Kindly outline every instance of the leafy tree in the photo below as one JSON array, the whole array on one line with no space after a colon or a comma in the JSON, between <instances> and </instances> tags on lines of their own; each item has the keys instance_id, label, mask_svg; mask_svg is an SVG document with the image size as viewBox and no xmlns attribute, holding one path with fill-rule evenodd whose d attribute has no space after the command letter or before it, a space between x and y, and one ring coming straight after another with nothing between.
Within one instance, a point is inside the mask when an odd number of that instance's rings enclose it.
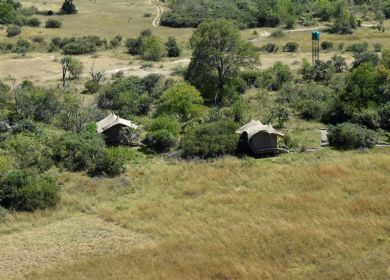
<instances>
[{"instance_id":1,"label":"leafy tree","mask_svg":"<svg viewBox=\"0 0 390 280\"><path fill-rule=\"evenodd\" d=\"M162 42L158 37L152 35L145 37L142 41L141 50L141 54L143 58L147 60L158 61L161 59L164 54L165 48L164 50L164 46Z\"/></svg>"},{"instance_id":2,"label":"leafy tree","mask_svg":"<svg viewBox=\"0 0 390 280\"><path fill-rule=\"evenodd\" d=\"M203 99L199 91L194 87L185 83L181 83L174 86L163 93L158 104L157 109L157 114L177 115L184 122L203 116L205 111L205 107L203 105Z\"/></svg>"},{"instance_id":3,"label":"leafy tree","mask_svg":"<svg viewBox=\"0 0 390 280\"><path fill-rule=\"evenodd\" d=\"M74 14L78 12L78 11L75 5L73 0L65 0L61 8L60 12L64 14Z\"/></svg>"},{"instance_id":4,"label":"leafy tree","mask_svg":"<svg viewBox=\"0 0 390 280\"><path fill-rule=\"evenodd\" d=\"M242 40L238 28L228 21L223 19L212 21L206 21L202 23L194 33L190 41L193 52L186 79L201 91L203 96L207 99L213 98L216 106L219 107L223 99L228 91L226 87L228 81L238 77L239 71L241 67L252 67L258 63L258 55L252 45ZM217 88L209 86L216 83Z\"/></svg>"},{"instance_id":5,"label":"leafy tree","mask_svg":"<svg viewBox=\"0 0 390 280\"><path fill-rule=\"evenodd\" d=\"M179 57L181 54L182 50L177 41L175 37L169 37L167 43L166 41L165 45L167 52L167 56L170 57Z\"/></svg>"},{"instance_id":6,"label":"leafy tree","mask_svg":"<svg viewBox=\"0 0 390 280\"><path fill-rule=\"evenodd\" d=\"M92 122L95 122L99 115L100 111L94 106L84 106L82 100L76 96L72 94L66 94L63 101L61 105L61 112L58 116L56 122L59 127L69 131L80 132L84 129L86 125Z\"/></svg>"},{"instance_id":7,"label":"leafy tree","mask_svg":"<svg viewBox=\"0 0 390 280\"><path fill-rule=\"evenodd\" d=\"M59 94L56 90L52 89L47 90L37 87L31 85L25 84L20 89L17 97L18 109L18 113L24 118L30 118L37 121L41 121L48 122L58 113L60 109L60 105Z\"/></svg>"}]
</instances>

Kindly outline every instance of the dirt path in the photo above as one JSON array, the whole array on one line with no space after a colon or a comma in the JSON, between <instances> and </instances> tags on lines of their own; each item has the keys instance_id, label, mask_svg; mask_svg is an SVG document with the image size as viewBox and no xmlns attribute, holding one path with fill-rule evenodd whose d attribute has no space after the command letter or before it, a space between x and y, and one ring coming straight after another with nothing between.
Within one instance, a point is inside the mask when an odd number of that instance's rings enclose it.
<instances>
[{"instance_id":1,"label":"dirt path","mask_svg":"<svg viewBox=\"0 0 390 280\"><path fill-rule=\"evenodd\" d=\"M283 33L288 34L288 33L301 32L318 30L322 30L328 28L325 26L318 26L314 27L303 28L288 30L284 30ZM263 31L258 34L258 38L255 38L248 41L253 42L255 42L260 40L262 39L259 38L262 38L266 37L270 37L271 35L271 33L267 31Z\"/></svg>"},{"instance_id":2,"label":"dirt path","mask_svg":"<svg viewBox=\"0 0 390 280\"><path fill-rule=\"evenodd\" d=\"M150 0L151 4L157 9L157 14L155 18L153 19L152 23L153 27L158 28L159 24L160 26L160 21L162 14L163 16L164 10L164 9L162 5L159 0Z\"/></svg>"}]
</instances>

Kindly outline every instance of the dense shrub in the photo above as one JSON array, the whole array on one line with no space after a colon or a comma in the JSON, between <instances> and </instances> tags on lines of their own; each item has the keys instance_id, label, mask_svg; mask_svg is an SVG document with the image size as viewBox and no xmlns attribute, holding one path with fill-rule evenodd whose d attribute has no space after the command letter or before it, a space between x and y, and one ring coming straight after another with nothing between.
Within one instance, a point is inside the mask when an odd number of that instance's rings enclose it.
<instances>
[{"instance_id":1,"label":"dense shrub","mask_svg":"<svg viewBox=\"0 0 390 280\"><path fill-rule=\"evenodd\" d=\"M62 24L62 22L58 20L54 19L50 19L46 21L45 27L48 28L52 29L61 28Z\"/></svg>"},{"instance_id":2,"label":"dense shrub","mask_svg":"<svg viewBox=\"0 0 390 280\"><path fill-rule=\"evenodd\" d=\"M378 129L380 125L380 118L379 113L377 109L369 108L368 108L359 112L355 112L352 117L352 122L368 128L371 129Z\"/></svg>"},{"instance_id":3,"label":"dense shrub","mask_svg":"<svg viewBox=\"0 0 390 280\"><path fill-rule=\"evenodd\" d=\"M268 70L269 78L269 83L266 87L270 90L274 90L275 91L281 89L282 86L292 80L293 76L291 71L288 65L286 65L280 62L276 62L272 67L272 68Z\"/></svg>"},{"instance_id":4,"label":"dense shrub","mask_svg":"<svg viewBox=\"0 0 390 280\"><path fill-rule=\"evenodd\" d=\"M145 37L142 41L141 48L141 52L142 58L146 60L159 61L164 55L165 50L164 46L162 42L158 37L152 35Z\"/></svg>"},{"instance_id":5,"label":"dense shrub","mask_svg":"<svg viewBox=\"0 0 390 280\"><path fill-rule=\"evenodd\" d=\"M148 130L153 132L155 131L162 130L166 130L176 137L180 134L181 127L179 122L176 117L166 115L162 115L160 116L159 116L151 122L148 126Z\"/></svg>"},{"instance_id":6,"label":"dense shrub","mask_svg":"<svg viewBox=\"0 0 390 280\"><path fill-rule=\"evenodd\" d=\"M143 141L144 145L148 148L159 153L166 152L167 152L176 145L176 139L169 131L165 129L155 131L151 132L148 133Z\"/></svg>"},{"instance_id":7,"label":"dense shrub","mask_svg":"<svg viewBox=\"0 0 390 280\"><path fill-rule=\"evenodd\" d=\"M60 10L61 13L66 14L74 14L78 12L74 3L73 4L73 0L65 0Z\"/></svg>"},{"instance_id":8,"label":"dense shrub","mask_svg":"<svg viewBox=\"0 0 390 280\"><path fill-rule=\"evenodd\" d=\"M376 133L373 131L362 127L356 124L348 123L343 123L330 127L328 135L330 145L337 148L346 149L354 149L362 147L372 148L375 145Z\"/></svg>"},{"instance_id":9,"label":"dense shrub","mask_svg":"<svg viewBox=\"0 0 390 280\"><path fill-rule=\"evenodd\" d=\"M7 36L9 37L13 37L19 35L21 32L21 28L18 26L14 25L10 25L9 27L8 25L6 32L7 32Z\"/></svg>"},{"instance_id":10,"label":"dense shrub","mask_svg":"<svg viewBox=\"0 0 390 280\"><path fill-rule=\"evenodd\" d=\"M380 123L380 127L387 130L390 130L390 102L388 102L382 106L379 110Z\"/></svg>"},{"instance_id":11,"label":"dense shrub","mask_svg":"<svg viewBox=\"0 0 390 280\"><path fill-rule=\"evenodd\" d=\"M138 55L141 53L141 49L142 41L138 38L129 38L125 40L125 45L128 51L131 55Z\"/></svg>"},{"instance_id":12,"label":"dense shrub","mask_svg":"<svg viewBox=\"0 0 390 280\"><path fill-rule=\"evenodd\" d=\"M298 50L299 46L299 44L295 42L287 42L286 45L285 45L283 50L286 52L296 52Z\"/></svg>"},{"instance_id":13,"label":"dense shrub","mask_svg":"<svg viewBox=\"0 0 390 280\"><path fill-rule=\"evenodd\" d=\"M184 157L196 157L207 158L226 155L235 153L238 143L238 135L234 133L237 128L237 124L231 121L220 120L216 122L203 124L192 127L182 136L180 143L180 148Z\"/></svg>"},{"instance_id":14,"label":"dense shrub","mask_svg":"<svg viewBox=\"0 0 390 280\"><path fill-rule=\"evenodd\" d=\"M328 50L333 48L334 44L333 42L328 41L324 41L322 42L321 43L321 48L324 50Z\"/></svg>"},{"instance_id":15,"label":"dense shrub","mask_svg":"<svg viewBox=\"0 0 390 280\"><path fill-rule=\"evenodd\" d=\"M7 146L8 150L12 153L17 160L18 166L21 168L32 168L36 169L40 172L46 171L51 167L53 163L51 158L52 156L52 151L48 146L43 143L43 139L39 139L39 136L22 134L17 134L9 139L7 142Z\"/></svg>"},{"instance_id":16,"label":"dense shrub","mask_svg":"<svg viewBox=\"0 0 390 280\"><path fill-rule=\"evenodd\" d=\"M378 54L371 52L365 51L367 52L355 53L353 56L355 60L354 61L352 66L354 67L352 68L356 68L359 66L364 63L373 63L371 64L375 66L378 65L380 60Z\"/></svg>"},{"instance_id":17,"label":"dense shrub","mask_svg":"<svg viewBox=\"0 0 390 280\"><path fill-rule=\"evenodd\" d=\"M16 135L21 133L34 134L38 133L39 130L37 124L32 121L28 119L24 119L15 123L12 127L12 134Z\"/></svg>"},{"instance_id":18,"label":"dense shrub","mask_svg":"<svg viewBox=\"0 0 390 280\"><path fill-rule=\"evenodd\" d=\"M57 186L55 178L44 175L37 175L25 170L15 170L10 172L0 180L0 205L5 208L20 211L33 211L39 209L44 209L56 206L60 199L60 191L58 186Z\"/></svg>"},{"instance_id":19,"label":"dense shrub","mask_svg":"<svg viewBox=\"0 0 390 280\"><path fill-rule=\"evenodd\" d=\"M157 114L165 114L169 115L178 116L183 122L203 116L205 111L205 107L203 105L203 99L199 91L194 87L185 83L181 83L174 86L166 91L161 95L159 103L157 107Z\"/></svg>"},{"instance_id":20,"label":"dense shrub","mask_svg":"<svg viewBox=\"0 0 390 280\"><path fill-rule=\"evenodd\" d=\"M181 55L182 49L180 45L178 43L175 37L169 37L167 42L165 43L165 47L167 52L167 56L170 57L178 57Z\"/></svg>"},{"instance_id":21,"label":"dense shrub","mask_svg":"<svg viewBox=\"0 0 390 280\"><path fill-rule=\"evenodd\" d=\"M37 18L31 18L27 20L27 25L34 27L39 27L41 25L41 21Z\"/></svg>"},{"instance_id":22,"label":"dense shrub","mask_svg":"<svg viewBox=\"0 0 390 280\"><path fill-rule=\"evenodd\" d=\"M95 175L101 173L103 168L106 150L105 142L101 136L95 132L87 132L75 133L65 133L55 140L52 147L55 161L60 165L71 171L79 171L86 170L91 175Z\"/></svg>"},{"instance_id":23,"label":"dense shrub","mask_svg":"<svg viewBox=\"0 0 390 280\"><path fill-rule=\"evenodd\" d=\"M347 47L346 50L348 52L360 53L365 52L368 50L368 44L367 42L364 42L360 43L355 43Z\"/></svg>"},{"instance_id":24,"label":"dense shrub","mask_svg":"<svg viewBox=\"0 0 390 280\"><path fill-rule=\"evenodd\" d=\"M78 40L78 41L67 43L63 48L63 53L66 55L75 55L88 54L96 52L96 46L92 43L85 40Z\"/></svg>"},{"instance_id":25,"label":"dense shrub","mask_svg":"<svg viewBox=\"0 0 390 280\"><path fill-rule=\"evenodd\" d=\"M41 88L35 87L27 83L27 84L22 85L18 95L18 104L19 114L24 118L29 118L33 119L37 121L43 121L47 122L51 120L60 110L60 106L59 93L53 89L45 90Z\"/></svg>"},{"instance_id":26,"label":"dense shrub","mask_svg":"<svg viewBox=\"0 0 390 280\"><path fill-rule=\"evenodd\" d=\"M272 43L268 43L268 44L263 45L261 48L262 51L270 53L274 53L278 51L278 48L276 44Z\"/></svg>"}]
</instances>

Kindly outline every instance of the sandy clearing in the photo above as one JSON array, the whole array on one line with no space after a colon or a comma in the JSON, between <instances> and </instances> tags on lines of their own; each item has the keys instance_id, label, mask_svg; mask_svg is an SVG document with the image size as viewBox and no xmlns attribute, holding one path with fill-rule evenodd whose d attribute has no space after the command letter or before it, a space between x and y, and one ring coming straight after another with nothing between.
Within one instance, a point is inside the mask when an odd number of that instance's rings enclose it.
<instances>
[{"instance_id":1,"label":"sandy clearing","mask_svg":"<svg viewBox=\"0 0 390 280\"><path fill-rule=\"evenodd\" d=\"M142 235L130 231L104 221L96 217L86 216L77 216L27 231L18 232L0 236L0 279L19 279L31 271L45 269L57 264L71 263L85 257L93 255L100 255L111 252L122 252L152 244L150 239Z\"/></svg>"}]
</instances>

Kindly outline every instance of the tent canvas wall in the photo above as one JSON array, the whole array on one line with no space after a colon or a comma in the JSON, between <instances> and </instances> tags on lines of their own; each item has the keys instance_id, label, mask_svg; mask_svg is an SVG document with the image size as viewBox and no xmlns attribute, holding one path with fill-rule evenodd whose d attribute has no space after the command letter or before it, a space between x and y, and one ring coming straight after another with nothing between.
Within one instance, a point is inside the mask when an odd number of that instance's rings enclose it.
<instances>
[{"instance_id":1,"label":"tent canvas wall","mask_svg":"<svg viewBox=\"0 0 390 280\"><path fill-rule=\"evenodd\" d=\"M98 133L102 133L106 136L106 140L108 143L113 144L119 143L120 139L120 132L121 128L125 127L129 127L134 129L138 129L138 126L131 122L131 121L123 119L119 117L112 113L102 120L98 122L97 123L97 131Z\"/></svg>"},{"instance_id":2,"label":"tent canvas wall","mask_svg":"<svg viewBox=\"0 0 390 280\"><path fill-rule=\"evenodd\" d=\"M240 148L243 152L247 153L251 153L255 155L266 154L272 154L277 152L277 145L278 137L283 137L284 135L273 128L272 125L265 125L258 121L251 121L235 132L241 135L240 142Z\"/></svg>"}]
</instances>

